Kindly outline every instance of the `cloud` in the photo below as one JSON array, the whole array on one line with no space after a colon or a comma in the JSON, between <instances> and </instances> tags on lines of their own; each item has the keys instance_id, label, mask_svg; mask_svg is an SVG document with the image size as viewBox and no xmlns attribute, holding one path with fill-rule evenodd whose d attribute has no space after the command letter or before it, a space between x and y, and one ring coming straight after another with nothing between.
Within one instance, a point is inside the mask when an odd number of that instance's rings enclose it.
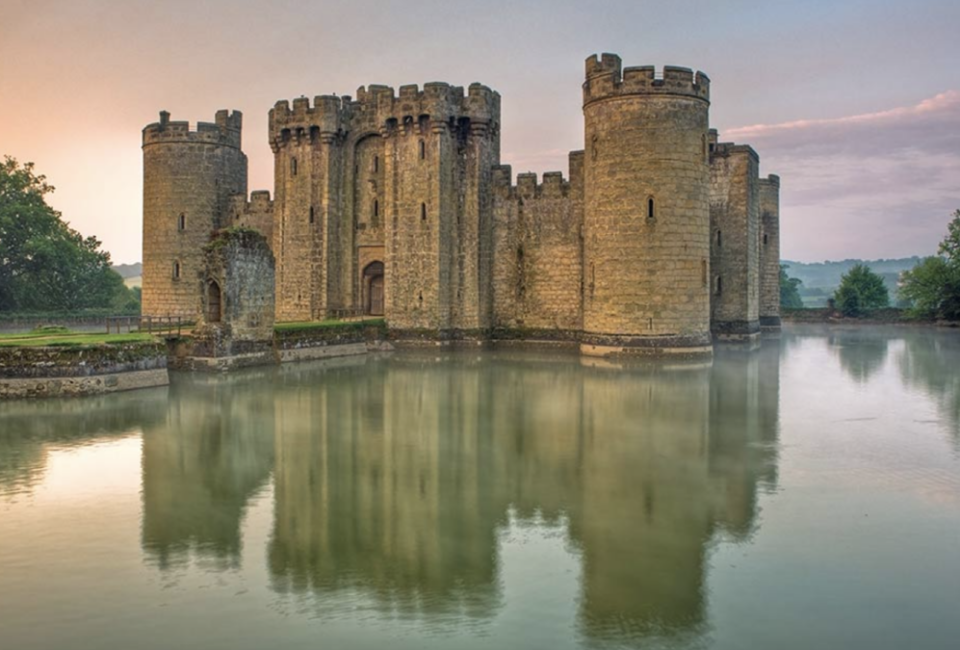
<instances>
[{"instance_id":1,"label":"cloud","mask_svg":"<svg viewBox=\"0 0 960 650\"><path fill-rule=\"evenodd\" d=\"M779 124L761 124L731 129L722 134L724 140L748 142L759 151L764 169L782 175L781 203L784 257L798 259L861 257L894 257L933 253L944 234L950 214L960 206L960 91L950 90L907 107L827 119L798 120Z\"/></svg>"}]
</instances>

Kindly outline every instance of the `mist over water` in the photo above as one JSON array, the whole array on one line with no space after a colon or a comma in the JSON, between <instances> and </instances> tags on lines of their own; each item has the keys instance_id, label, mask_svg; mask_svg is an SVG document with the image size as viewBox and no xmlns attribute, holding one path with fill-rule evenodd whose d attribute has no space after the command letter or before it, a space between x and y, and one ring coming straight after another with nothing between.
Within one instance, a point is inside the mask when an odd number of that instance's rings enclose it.
<instances>
[{"instance_id":1,"label":"mist over water","mask_svg":"<svg viewBox=\"0 0 960 650\"><path fill-rule=\"evenodd\" d=\"M492 352L406 353L248 371L228 376L174 376L171 387L88 399L0 403L0 639L16 648L189 647L467 647L949 648L960 632L954 608L960 589L960 376L960 336L926 329L794 327L753 354L720 349L712 365L652 364L618 367L564 355Z\"/></svg>"}]
</instances>

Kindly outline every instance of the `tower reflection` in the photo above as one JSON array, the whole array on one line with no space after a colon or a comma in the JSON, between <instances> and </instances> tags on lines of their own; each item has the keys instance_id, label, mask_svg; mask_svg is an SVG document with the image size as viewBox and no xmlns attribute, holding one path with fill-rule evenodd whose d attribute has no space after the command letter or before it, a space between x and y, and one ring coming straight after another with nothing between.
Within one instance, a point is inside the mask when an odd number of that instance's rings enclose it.
<instances>
[{"instance_id":1,"label":"tower reflection","mask_svg":"<svg viewBox=\"0 0 960 650\"><path fill-rule=\"evenodd\" d=\"M756 353L720 352L712 366L670 367L655 364L615 369L583 366L580 357L544 357L523 353L431 353L350 359L245 373L226 378L188 378L173 384L166 418L145 430L143 452L144 549L163 568L184 560L192 553L231 566L241 559L241 523L250 499L273 478L274 517L267 554L271 585L278 593L311 594L324 603L358 595L382 613L426 618L450 614L489 619L504 603L500 539L510 521L565 523L570 547L580 561L579 628L590 638L638 639L650 635L699 633L705 619L707 552L718 531L734 539L748 537L756 524L757 492L776 480L780 350L775 344Z\"/></svg>"}]
</instances>

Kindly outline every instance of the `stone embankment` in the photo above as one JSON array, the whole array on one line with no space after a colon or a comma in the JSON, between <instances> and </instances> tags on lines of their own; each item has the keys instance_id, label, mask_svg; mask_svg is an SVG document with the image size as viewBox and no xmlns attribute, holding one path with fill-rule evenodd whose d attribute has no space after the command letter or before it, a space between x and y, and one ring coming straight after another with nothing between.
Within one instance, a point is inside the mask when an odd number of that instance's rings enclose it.
<instances>
[{"instance_id":1,"label":"stone embankment","mask_svg":"<svg viewBox=\"0 0 960 650\"><path fill-rule=\"evenodd\" d=\"M169 384L166 349L161 342L137 342L122 344L77 346L0 347L0 399L93 395Z\"/></svg>"}]
</instances>

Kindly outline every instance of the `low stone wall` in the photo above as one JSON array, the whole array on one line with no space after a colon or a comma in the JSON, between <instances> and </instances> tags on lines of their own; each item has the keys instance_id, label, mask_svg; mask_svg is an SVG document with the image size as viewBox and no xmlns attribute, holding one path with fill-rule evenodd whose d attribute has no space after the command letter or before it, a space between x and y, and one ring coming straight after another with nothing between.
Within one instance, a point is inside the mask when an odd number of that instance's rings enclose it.
<instances>
[{"instance_id":1,"label":"low stone wall","mask_svg":"<svg viewBox=\"0 0 960 650\"><path fill-rule=\"evenodd\" d=\"M168 384L166 348L161 344L150 342L113 345L48 347L18 347L0 348L0 399L39 397L92 395Z\"/></svg>"},{"instance_id":2,"label":"low stone wall","mask_svg":"<svg viewBox=\"0 0 960 650\"><path fill-rule=\"evenodd\" d=\"M306 323L302 328L294 326L279 328L274 337L276 347L282 351L338 345L351 344L381 341L386 339L386 324L380 323L346 322L338 325L312 326Z\"/></svg>"},{"instance_id":3,"label":"low stone wall","mask_svg":"<svg viewBox=\"0 0 960 650\"><path fill-rule=\"evenodd\" d=\"M384 323L354 322L319 325L310 323L281 327L275 333L272 341L254 341L232 342L229 348L230 354L222 354L223 346L211 345L209 338L192 338L188 337L168 340L169 368L176 370L203 372L224 372L246 367L272 365L283 363L359 355L371 351L381 351L390 347L386 340L386 329Z\"/></svg>"}]
</instances>

